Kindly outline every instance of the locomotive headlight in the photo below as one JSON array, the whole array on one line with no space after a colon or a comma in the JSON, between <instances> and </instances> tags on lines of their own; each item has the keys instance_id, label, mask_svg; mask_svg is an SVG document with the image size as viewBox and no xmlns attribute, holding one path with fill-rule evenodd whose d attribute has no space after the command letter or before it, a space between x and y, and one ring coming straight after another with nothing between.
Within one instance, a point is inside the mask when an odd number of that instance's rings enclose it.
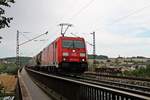
<instances>
[{"instance_id":1,"label":"locomotive headlight","mask_svg":"<svg viewBox=\"0 0 150 100\"><path fill-rule=\"evenodd\" d=\"M85 60L86 59L82 59L83 63Z\"/></svg>"},{"instance_id":2,"label":"locomotive headlight","mask_svg":"<svg viewBox=\"0 0 150 100\"><path fill-rule=\"evenodd\" d=\"M65 52L63 52L63 56L69 56L69 53Z\"/></svg>"},{"instance_id":3,"label":"locomotive headlight","mask_svg":"<svg viewBox=\"0 0 150 100\"><path fill-rule=\"evenodd\" d=\"M63 61L66 61L66 58L63 58Z\"/></svg>"},{"instance_id":4,"label":"locomotive headlight","mask_svg":"<svg viewBox=\"0 0 150 100\"><path fill-rule=\"evenodd\" d=\"M80 53L80 57L85 57L87 55L84 53Z\"/></svg>"}]
</instances>

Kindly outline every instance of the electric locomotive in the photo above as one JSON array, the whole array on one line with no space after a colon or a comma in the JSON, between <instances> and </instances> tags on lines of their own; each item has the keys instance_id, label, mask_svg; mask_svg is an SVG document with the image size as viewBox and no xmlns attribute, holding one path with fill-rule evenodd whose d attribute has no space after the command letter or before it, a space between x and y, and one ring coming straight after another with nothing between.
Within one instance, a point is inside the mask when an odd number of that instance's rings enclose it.
<instances>
[{"instance_id":1,"label":"electric locomotive","mask_svg":"<svg viewBox=\"0 0 150 100\"><path fill-rule=\"evenodd\" d=\"M36 69L45 69L51 72L61 71L71 73L82 73L88 69L87 59L87 55L85 42L84 38L78 37L65 37L61 36L54 41L45 48L38 54L34 57L34 61L36 62L36 67L39 67Z\"/></svg>"}]
</instances>

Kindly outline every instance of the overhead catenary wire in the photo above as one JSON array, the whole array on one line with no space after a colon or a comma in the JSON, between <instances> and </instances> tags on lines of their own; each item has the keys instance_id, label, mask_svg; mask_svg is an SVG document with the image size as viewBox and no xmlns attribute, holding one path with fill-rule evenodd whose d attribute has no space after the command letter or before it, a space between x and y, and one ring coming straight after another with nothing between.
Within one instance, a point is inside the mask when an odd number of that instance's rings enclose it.
<instances>
[{"instance_id":1,"label":"overhead catenary wire","mask_svg":"<svg viewBox=\"0 0 150 100\"><path fill-rule=\"evenodd\" d=\"M133 11L130 13L117 19L111 23L107 25L109 27L113 25L123 21L131 16L132 16L143 11L144 10L150 7L150 3L149 5L143 7ZM103 30L104 28L103 27L105 26L101 27L100 29L96 29L96 31L99 30Z\"/></svg>"},{"instance_id":2,"label":"overhead catenary wire","mask_svg":"<svg viewBox=\"0 0 150 100\"><path fill-rule=\"evenodd\" d=\"M45 44L48 40L46 41L42 41L42 45L41 43L36 49L39 51L42 51L44 49L42 48L46 46L44 46ZM35 50L33 48L31 52L30 53L30 54L35 55L34 51L35 53ZM35 41L36 41L36 40L35 39ZM39 52L38 51L38 53L39 53Z\"/></svg>"},{"instance_id":3,"label":"overhead catenary wire","mask_svg":"<svg viewBox=\"0 0 150 100\"><path fill-rule=\"evenodd\" d=\"M150 7L150 5L143 7L139 9L135 10L127 15L126 15L122 17L117 19L111 23L106 26L110 26L120 22L128 18L129 17L141 12L141 11L145 10L145 9ZM70 19L73 19L81 13L91 5L94 0L90 0L87 4L82 7L81 8L81 9L74 14L73 15ZM103 27L99 29L97 29L94 31L105 29ZM66 17L63 17L59 20L61 20ZM90 45L92 44L90 43L89 43ZM73 33L71 33L72 34L73 36ZM77 34L76 36L78 37ZM59 22L59 21L58 20L58 22ZM86 33L86 35L87 35L87 34ZM75 36L76 35L74 35L74 36ZM87 40L87 42L88 42L88 41Z\"/></svg>"},{"instance_id":4,"label":"overhead catenary wire","mask_svg":"<svg viewBox=\"0 0 150 100\"><path fill-rule=\"evenodd\" d=\"M113 24L123 21L125 19L126 19L131 16L135 14L139 13L144 10L150 7L150 5L143 7L139 9L135 10L127 15L123 16L124 17L119 18L109 25Z\"/></svg>"},{"instance_id":5,"label":"overhead catenary wire","mask_svg":"<svg viewBox=\"0 0 150 100\"><path fill-rule=\"evenodd\" d=\"M22 36L28 40L29 40L29 37L25 36L27 35L21 34Z\"/></svg>"},{"instance_id":6,"label":"overhead catenary wire","mask_svg":"<svg viewBox=\"0 0 150 100\"><path fill-rule=\"evenodd\" d=\"M80 14L83 10L87 8L91 5L93 1L96 1L94 0L90 0L89 2L82 7L81 8L80 10L79 10L75 13L73 15L70 19L72 19L76 16ZM57 23L61 23L64 18L66 18L66 15L62 17L55 23L59 22ZM68 12L67 10L66 14ZM50 29L52 29L51 27ZM74 3L73 2L73 4L74 4ZM68 19L69 19L69 18L68 17Z\"/></svg>"},{"instance_id":7,"label":"overhead catenary wire","mask_svg":"<svg viewBox=\"0 0 150 100\"><path fill-rule=\"evenodd\" d=\"M93 44L87 41L84 41L91 46L93 46ZM80 37L78 35L71 33L69 33L76 37Z\"/></svg>"},{"instance_id":8,"label":"overhead catenary wire","mask_svg":"<svg viewBox=\"0 0 150 100\"><path fill-rule=\"evenodd\" d=\"M44 33L35 37L32 39L30 39L18 45L20 46L27 43L36 39L42 36L43 35L47 34L48 32L48 31Z\"/></svg>"},{"instance_id":9,"label":"overhead catenary wire","mask_svg":"<svg viewBox=\"0 0 150 100\"><path fill-rule=\"evenodd\" d=\"M147 5L143 7L133 11L130 13L117 19L111 23L106 25L109 27L111 27L113 25L123 21L131 16L132 16L143 11L144 10L150 7L150 3L149 5ZM107 26L103 26L102 27L98 29L98 28L94 30L96 31L100 30L104 30L105 29L103 28ZM87 35L86 33L85 35Z\"/></svg>"},{"instance_id":10,"label":"overhead catenary wire","mask_svg":"<svg viewBox=\"0 0 150 100\"><path fill-rule=\"evenodd\" d=\"M139 9L135 10L132 12L120 18L119 18L111 23L106 26L111 26L124 20L128 18L129 17L141 12L147 8L149 8L150 6L150 5L146 6L145 6ZM85 42L88 43L88 44L94 46L92 44L87 41ZM76 36L78 35L76 35L72 33L72 35ZM101 29L102 29L102 28L101 27ZM104 28L103 27L103 29L104 29ZM97 32L97 29L96 30Z\"/></svg>"},{"instance_id":11,"label":"overhead catenary wire","mask_svg":"<svg viewBox=\"0 0 150 100\"><path fill-rule=\"evenodd\" d=\"M79 14L89 7L95 0L90 0L89 2L82 7L81 8L80 10L79 10L75 13L73 15L70 19L72 19L79 15Z\"/></svg>"}]
</instances>

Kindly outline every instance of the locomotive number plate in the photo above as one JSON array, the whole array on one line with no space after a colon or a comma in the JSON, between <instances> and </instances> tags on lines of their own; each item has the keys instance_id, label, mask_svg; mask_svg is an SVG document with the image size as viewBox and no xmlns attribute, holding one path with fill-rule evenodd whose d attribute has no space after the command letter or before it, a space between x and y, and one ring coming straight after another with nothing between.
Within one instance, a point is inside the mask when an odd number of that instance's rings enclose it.
<instances>
[{"instance_id":1,"label":"locomotive number plate","mask_svg":"<svg viewBox=\"0 0 150 100\"><path fill-rule=\"evenodd\" d=\"M77 56L77 53L72 53L71 56Z\"/></svg>"},{"instance_id":2,"label":"locomotive number plate","mask_svg":"<svg viewBox=\"0 0 150 100\"><path fill-rule=\"evenodd\" d=\"M69 60L72 61L78 62L79 60L80 59L72 58Z\"/></svg>"}]
</instances>

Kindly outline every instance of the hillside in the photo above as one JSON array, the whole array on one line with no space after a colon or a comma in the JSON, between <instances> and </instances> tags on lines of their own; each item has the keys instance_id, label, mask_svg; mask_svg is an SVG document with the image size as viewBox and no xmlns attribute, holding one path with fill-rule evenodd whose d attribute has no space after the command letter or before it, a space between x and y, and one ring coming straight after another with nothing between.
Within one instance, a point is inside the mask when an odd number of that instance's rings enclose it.
<instances>
[{"instance_id":1,"label":"hillside","mask_svg":"<svg viewBox=\"0 0 150 100\"><path fill-rule=\"evenodd\" d=\"M28 63L30 59L31 61L32 57L20 57L21 66L22 65L24 65ZM4 60L10 63L16 63L16 57L8 57L6 58L1 58L0 60Z\"/></svg>"},{"instance_id":2,"label":"hillside","mask_svg":"<svg viewBox=\"0 0 150 100\"><path fill-rule=\"evenodd\" d=\"M108 56L102 55L96 55L95 59L108 59ZM88 57L88 59L93 59L95 57L91 54L89 54Z\"/></svg>"},{"instance_id":3,"label":"hillside","mask_svg":"<svg viewBox=\"0 0 150 100\"><path fill-rule=\"evenodd\" d=\"M33 58L31 57L20 57L20 61L21 65L25 65L29 63L28 62ZM6 58L0 58L0 61L6 61L10 63L14 63L15 65L16 61L16 57L8 57ZM108 59L108 56L102 55L96 55L96 59ZM88 59L93 59L95 57L91 54L88 54Z\"/></svg>"}]
</instances>

